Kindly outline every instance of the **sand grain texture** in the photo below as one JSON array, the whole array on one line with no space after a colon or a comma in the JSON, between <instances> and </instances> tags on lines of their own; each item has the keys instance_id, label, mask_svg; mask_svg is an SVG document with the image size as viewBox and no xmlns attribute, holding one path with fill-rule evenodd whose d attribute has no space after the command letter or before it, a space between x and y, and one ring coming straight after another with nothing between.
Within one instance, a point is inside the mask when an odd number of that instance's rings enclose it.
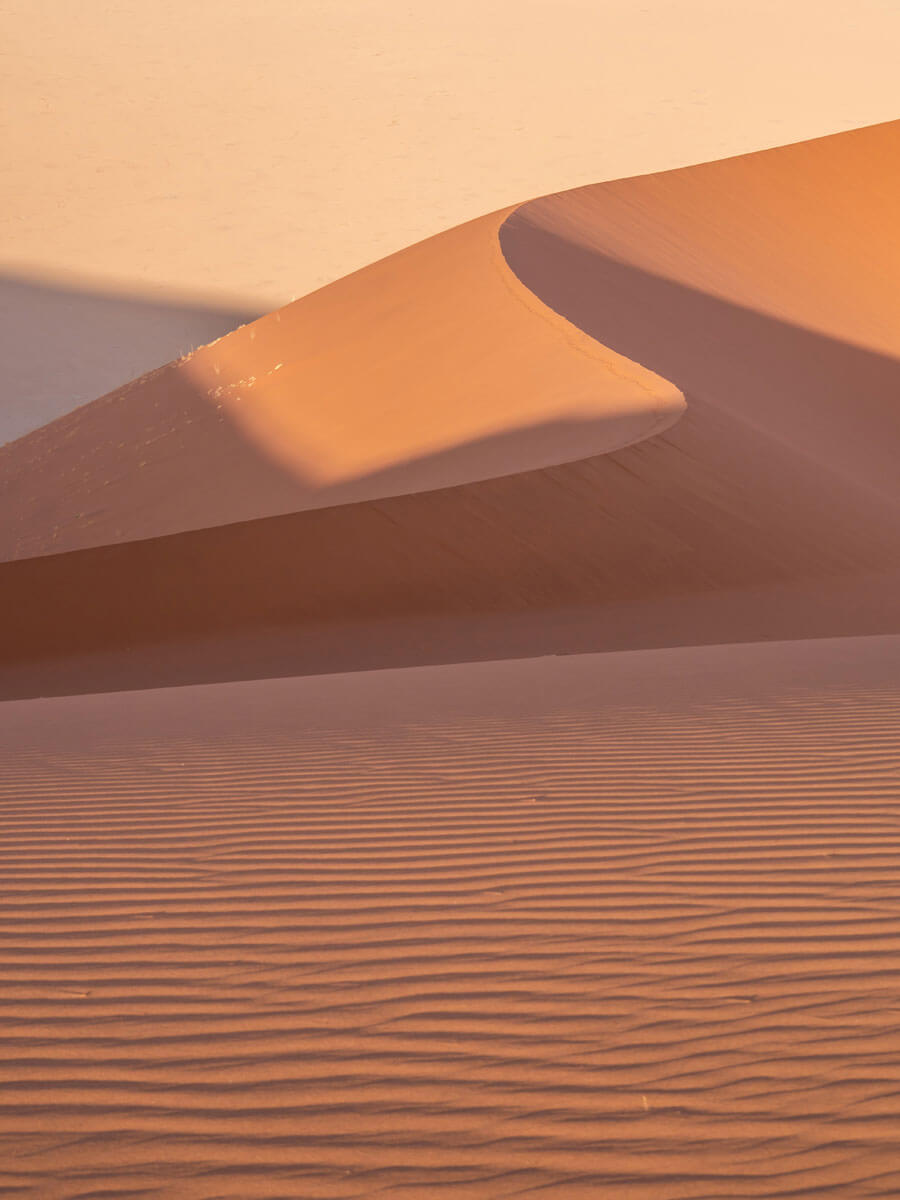
<instances>
[{"instance_id":1,"label":"sand grain texture","mask_svg":"<svg viewBox=\"0 0 900 1200\"><path fill-rule=\"evenodd\" d=\"M679 1197L890 1196L899 1189L900 978L897 637L609 654L23 702L6 706L3 737L2 1194L56 1200L99 1195L277 1197L605 1195L657 1200Z\"/></svg>"}]
</instances>

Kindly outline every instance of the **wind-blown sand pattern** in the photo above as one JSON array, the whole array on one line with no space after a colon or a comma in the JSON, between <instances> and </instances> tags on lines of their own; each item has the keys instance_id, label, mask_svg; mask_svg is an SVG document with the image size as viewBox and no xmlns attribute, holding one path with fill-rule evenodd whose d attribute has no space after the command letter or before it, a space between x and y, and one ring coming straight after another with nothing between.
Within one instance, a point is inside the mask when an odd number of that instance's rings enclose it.
<instances>
[{"instance_id":1,"label":"wind-blown sand pattern","mask_svg":"<svg viewBox=\"0 0 900 1200\"><path fill-rule=\"evenodd\" d=\"M7 707L3 753L3 1195L47 1199L95 1196L288 1197L600 1195L658 1200L680 1197L892 1196L900 1189L900 976L900 827L898 817L898 637L656 651L459 666L34 701Z\"/></svg>"},{"instance_id":2,"label":"wind-blown sand pattern","mask_svg":"<svg viewBox=\"0 0 900 1200\"><path fill-rule=\"evenodd\" d=\"M0 448L5 523L0 588L15 619L0 626L2 851L0 1194L45 1200L101 1197L614 1196L629 1200L895 1196L900 1190L900 746L900 355L898 213L900 122L716 163L554 195L468 223L344 279Z\"/></svg>"}]
</instances>

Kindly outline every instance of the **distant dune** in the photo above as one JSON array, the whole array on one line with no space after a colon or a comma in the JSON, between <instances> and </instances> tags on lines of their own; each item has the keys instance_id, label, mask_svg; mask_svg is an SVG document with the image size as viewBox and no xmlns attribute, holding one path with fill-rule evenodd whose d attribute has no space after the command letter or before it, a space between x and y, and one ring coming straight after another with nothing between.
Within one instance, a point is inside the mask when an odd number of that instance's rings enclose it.
<instances>
[{"instance_id":1,"label":"distant dune","mask_svg":"<svg viewBox=\"0 0 900 1200\"><path fill-rule=\"evenodd\" d=\"M315 293L0 450L6 523L2 585L26 616L6 635L7 693L69 689L71 668L37 661L65 656L90 687L193 681L506 654L894 631L897 619L900 392L897 211L900 122L747 156L548 197L450 231ZM392 658L389 623L432 622L426 633L401 634ZM83 675L83 655L107 655L96 676ZM345 646L338 658L321 653L322 641ZM489 619L506 615L498 637Z\"/></svg>"}]
</instances>

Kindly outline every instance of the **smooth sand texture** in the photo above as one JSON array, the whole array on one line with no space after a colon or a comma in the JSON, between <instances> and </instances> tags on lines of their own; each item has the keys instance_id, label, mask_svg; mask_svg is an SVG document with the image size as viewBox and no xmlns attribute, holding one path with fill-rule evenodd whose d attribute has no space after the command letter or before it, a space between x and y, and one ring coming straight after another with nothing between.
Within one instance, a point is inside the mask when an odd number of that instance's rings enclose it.
<instances>
[{"instance_id":1,"label":"smooth sand texture","mask_svg":"<svg viewBox=\"0 0 900 1200\"><path fill-rule=\"evenodd\" d=\"M432 234L525 198L564 188L702 161L893 118L897 113L896 64L900 8L891 0L597 0L458 0L452 4L401 0L167 0L83 0L76 4L5 0L0 17L4 126L0 176L0 353L0 440L5 442L211 339L210 324L261 314ZM152 329L127 315L150 307ZM71 324L59 331L60 306L71 312Z\"/></svg>"},{"instance_id":2,"label":"smooth sand texture","mask_svg":"<svg viewBox=\"0 0 900 1200\"><path fill-rule=\"evenodd\" d=\"M898 622L900 385L896 244L900 122L716 163L554 196L453 230L333 285L0 451L10 532L0 582L23 617L0 635L8 673L0 685L5 696L284 674L566 650L895 632ZM498 637L483 619L505 615Z\"/></svg>"},{"instance_id":3,"label":"smooth sand texture","mask_svg":"<svg viewBox=\"0 0 900 1200\"><path fill-rule=\"evenodd\" d=\"M611 1196L637 1200L894 1196L900 1189L900 1020L900 827L897 820L900 638L886 637L611 654L35 701L3 706L2 1074L0 1188L16 1200L117 1195L176 1198Z\"/></svg>"},{"instance_id":4,"label":"smooth sand texture","mask_svg":"<svg viewBox=\"0 0 900 1200\"><path fill-rule=\"evenodd\" d=\"M639 440L678 419L684 401L674 386L616 355L551 311L520 283L504 261L497 238L506 212L491 215L419 244L268 316L0 449L1 497L7 517L0 552L8 559L163 535L279 513L432 488L558 463Z\"/></svg>"},{"instance_id":5,"label":"smooth sand texture","mask_svg":"<svg viewBox=\"0 0 900 1200\"><path fill-rule=\"evenodd\" d=\"M25 274L6 272L0 282L0 360L4 364L0 393L0 444L16 439L177 356L182 355L260 316L258 307L167 298L136 297L125 291L86 285L80 278L44 272Z\"/></svg>"}]
</instances>

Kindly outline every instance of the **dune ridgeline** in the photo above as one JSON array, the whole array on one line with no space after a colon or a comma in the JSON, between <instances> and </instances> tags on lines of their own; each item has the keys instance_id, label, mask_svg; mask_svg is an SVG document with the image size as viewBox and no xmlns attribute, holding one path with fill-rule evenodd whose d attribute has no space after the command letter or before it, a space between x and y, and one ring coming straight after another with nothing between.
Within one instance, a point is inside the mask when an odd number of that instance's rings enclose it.
<instances>
[{"instance_id":1,"label":"dune ridgeline","mask_svg":"<svg viewBox=\"0 0 900 1200\"><path fill-rule=\"evenodd\" d=\"M93 688L231 678L467 657L890 631L895 618L900 417L900 249L894 231L900 171L900 124L893 123L727 160L548 196L453 229L326 287L3 447L2 585L25 617L3 648L11 694L75 687L66 659ZM346 648L338 657L316 650L338 640Z\"/></svg>"}]
</instances>

